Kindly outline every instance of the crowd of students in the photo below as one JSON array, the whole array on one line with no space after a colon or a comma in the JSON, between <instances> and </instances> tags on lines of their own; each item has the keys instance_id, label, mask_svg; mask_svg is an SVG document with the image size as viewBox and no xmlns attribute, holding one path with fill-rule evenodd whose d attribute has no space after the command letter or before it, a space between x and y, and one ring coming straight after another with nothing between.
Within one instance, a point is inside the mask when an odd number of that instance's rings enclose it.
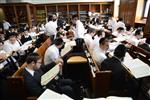
<instances>
[{"instance_id":1,"label":"crowd of students","mask_svg":"<svg viewBox=\"0 0 150 100\"><path fill-rule=\"evenodd\" d=\"M93 18L88 22L84 25L80 20L77 15L72 15L71 23L67 24L65 21L54 14L48 17L48 21L44 26L42 23L41 27L36 26L28 27L28 25L21 27L17 28L12 26L8 22L4 20L2 27L0 29L0 58L1 60L0 65L5 66L4 62L11 56L15 63L20 61L20 55L25 55L22 59L26 58L27 66L23 72L23 76L28 90L31 95L38 96L47 88L49 88L55 91L60 93L64 93L74 99L81 99L80 94L78 87L72 80L60 78L56 79L45 87L40 86L40 80L41 76L55 65L59 64L61 68L64 62L60 55L60 51L64 45L64 40L68 39L69 40L73 40L80 39L84 40L85 43L92 53L94 59L99 67L100 70L112 70L113 75L113 79L111 83L111 89L120 89L125 88L123 89L130 88L123 85L130 81L123 82L125 81L125 74L123 66L121 64L126 52L126 48L125 45L118 43L114 51L114 55L112 58L108 58L106 54L109 49L110 45L110 38L112 35L116 37L125 37L128 42L134 45L139 46L149 51L150 49L150 38L143 39L143 31L140 29L133 30L133 26L132 28L131 25L125 25L122 18L119 18L117 22L111 15L106 23L101 23L100 19L96 17L98 19ZM44 64L43 62L44 67L40 67L42 62L41 59L37 53L33 53L34 49L39 47L44 40L43 39L42 35L46 36L51 37L52 41L52 45L49 46L45 53L44 60L43 58ZM35 39L37 43L31 46L25 51L21 51L20 48L22 45L29 41L33 41ZM136 100L136 95L132 93L128 96L132 96ZM37 35L41 30L44 33L37 37ZM7 53L10 56L6 56ZM18 64L16 70L19 66ZM34 74L37 72L39 74Z\"/></svg>"}]
</instances>

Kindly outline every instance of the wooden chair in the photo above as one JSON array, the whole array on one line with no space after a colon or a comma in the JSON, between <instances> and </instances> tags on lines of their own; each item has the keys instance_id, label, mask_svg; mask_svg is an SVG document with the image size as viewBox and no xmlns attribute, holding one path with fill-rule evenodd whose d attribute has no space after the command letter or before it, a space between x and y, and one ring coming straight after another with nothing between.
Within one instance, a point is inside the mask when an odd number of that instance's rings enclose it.
<instances>
[{"instance_id":1,"label":"wooden chair","mask_svg":"<svg viewBox=\"0 0 150 100\"><path fill-rule=\"evenodd\" d=\"M112 76L112 72L110 71L100 71L95 73L96 75L95 76L97 77L93 78L91 75L92 88L94 95L94 97L106 97L108 94L109 89Z\"/></svg>"},{"instance_id":2,"label":"wooden chair","mask_svg":"<svg viewBox=\"0 0 150 100\"><path fill-rule=\"evenodd\" d=\"M22 78L21 74L26 66L28 64L24 63L12 76L8 77L7 76L8 82L9 94L10 92L11 96L12 100L35 100L38 98L36 97L28 97L28 94L26 90L23 77Z\"/></svg>"}]
</instances>

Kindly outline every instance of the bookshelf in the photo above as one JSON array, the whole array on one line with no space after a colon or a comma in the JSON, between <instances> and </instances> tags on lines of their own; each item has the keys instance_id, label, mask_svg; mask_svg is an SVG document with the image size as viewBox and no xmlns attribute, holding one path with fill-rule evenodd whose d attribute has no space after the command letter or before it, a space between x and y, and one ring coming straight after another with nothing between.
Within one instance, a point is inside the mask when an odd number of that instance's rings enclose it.
<instances>
[{"instance_id":1,"label":"bookshelf","mask_svg":"<svg viewBox=\"0 0 150 100\"><path fill-rule=\"evenodd\" d=\"M46 22L46 17L49 15L58 13L58 14L69 22L70 22L70 17L71 19L72 15L77 14L80 18L80 19L83 23L87 18L88 20L88 12L95 12L99 13L103 16L106 17L109 13L113 14L113 6L114 2L96 2L98 3L92 2L84 2L84 3L79 2L73 3L69 2L67 3L61 3L43 4L39 4L21 3L16 3L4 4L0 4L0 7L1 5L4 11L5 15L5 16L8 21L13 24L17 24L19 27L19 23L28 23L29 25L30 26L35 25L42 22Z\"/></svg>"},{"instance_id":2,"label":"bookshelf","mask_svg":"<svg viewBox=\"0 0 150 100\"><path fill-rule=\"evenodd\" d=\"M49 15L56 14L57 10L56 9L56 5L48 5L47 8L47 15Z\"/></svg>"},{"instance_id":3,"label":"bookshelf","mask_svg":"<svg viewBox=\"0 0 150 100\"><path fill-rule=\"evenodd\" d=\"M68 14L67 5L65 4L63 5L57 5L58 11L57 12L59 15L61 17L67 21L68 19Z\"/></svg>"},{"instance_id":4,"label":"bookshelf","mask_svg":"<svg viewBox=\"0 0 150 100\"><path fill-rule=\"evenodd\" d=\"M16 25L17 23L17 21L16 16L14 11L15 7L12 5L8 6L10 5L5 5L4 7L3 5L3 10L5 15L5 19L11 24L12 24Z\"/></svg>"},{"instance_id":5,"label":"bookshelf","mask_svg":"<svg viewBox=\"0 0 150 100\"><path fill-rule=\"evenodd\" d=\"M91 4L91 9L90 10L91 12L95 12L100 13L100 4Z\"/></svg>"},{"instance_id":6,"label":"bookshelf","mask_svg":"<svg viewBox=\"0 0 150 100\"><path fill-rule=\"evenodd\" d=\"M69 4L68 7L69 5L68 9L69 7L69 14L68 12L69 20L70 20L73 14L74 15L79 14L78 11L78 4Z\"/></svg>"},{"instance_id":7,"label":"bookshelf","mask_svg":"<svg viewBox=\"0 0 150 100\"><path fill-rule=\"evenodd\" d=\"M89 4L80 4L80 9L79 13L80 19L83 23L84 22L89 18L88 15L89 8Z\"/></svg>"},{"instance_id":8,"label":"bookshelf","mask_svg":"<svg viewBox=\"0 0 150 100\"><path fill-rule=\"evenodd\" d=\"M39 23L46 22L46 15L45 6L44 5L42 6L37 6L36 9L36 23Z\"/></svg>"}]
</instances>

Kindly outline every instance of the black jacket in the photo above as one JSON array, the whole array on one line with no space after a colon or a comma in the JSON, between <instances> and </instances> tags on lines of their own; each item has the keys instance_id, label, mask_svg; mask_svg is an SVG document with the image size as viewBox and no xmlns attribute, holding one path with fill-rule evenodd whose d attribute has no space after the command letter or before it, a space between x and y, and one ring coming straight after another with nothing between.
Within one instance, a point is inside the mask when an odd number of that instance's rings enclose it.
<instances>
[{"instance_id":1,"label":"black jacket","mask_svg":"<svg viewBox=\"0 0 150 100\"><path fill-rule=\"evenodd\" d=\"M41 76L46 72L52 68L55 64L56 63L52 63L50 64L49 64L45 66L41 66L41 68L39 70L35 71L34 76L32 76L25 68L23 71L22 75L24 79L25 84L27 89L27 93L28 91L29 95L34 96L39 96L43 93L46 88L42 87L41 84Z\"/></svg>"},{"instance_id":2,"label":"black jacket","mask_svg":"<svg viewBox=\"0 0 150 100\"><path fill-rule=\"evenodd\" d=\"M111 85L111 89L116 89L114 90L118 89L116 90L124 88L124 86L126 83L125 79L126 81L125 75L125 69L121 63L117 58L113 57L112 58L108 58L103 61L101 65L101 70L111 70L112 72L112 78Z\"/></svg>"}]
</instances>

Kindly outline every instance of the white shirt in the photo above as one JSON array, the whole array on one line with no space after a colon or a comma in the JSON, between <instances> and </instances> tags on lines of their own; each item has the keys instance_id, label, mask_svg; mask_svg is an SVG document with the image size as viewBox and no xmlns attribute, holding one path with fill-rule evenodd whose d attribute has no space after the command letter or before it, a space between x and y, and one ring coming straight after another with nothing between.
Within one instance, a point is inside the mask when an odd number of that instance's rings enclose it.
<instances>
[{"instance_id":1,"label":"white shirt","mask_svg":"<svg viewBox=\"0 0 150 100\"><path fill-rule=\"evenodd\" d=\"M98 47L94 49L93 52L93 57L96 62L100 67L101 65L101 63L108 57L105 55L105 51L103 50L99 47Z\"/></svg>"},{"instance_id":2,"label":"white shirt","mask_svg":"<svg viewBox=\"0 0 150 100\"><path fill-rule=\"evenodd\" d=\"M4 21L3 26L4 30L8 30L11 25L9 24L11 23L5 22Z\"/></svg>"},{"instance_id":3,"label":"white shirt","mask_svg":"<svg viewBox=\"0 0 150 100\"><path fill-rule=\"evenodd\" d=\"M93 43L93 49L99 47L99 41L101 38L102 37L98 37L97 34L94 38Z\"/></svg>"},{"instance_id":4,"label":"white shirt","mask_svg":"<svg viewBox=\"0 0 150 100\"><path fill-rule=\"evenodd\" d=\"M8 40L4 42L4 51L5 51L10 54L11 53L13 52L11 51L17 51L20 47L20 45L18 41L16 40L17 41L13 44Z\"/></svg>"},{"instance_id":5,"label":"white shirt","mask_svg":"<svg viewBox=\"0 0 150 100\"><path fill-rule=\"evenodd\" d=\"M44 64L46 65L54 61L60 57L59 50L54 43L53 45L52 45L46 50L44 58Z\"/></svg>"},{"instance_id":6,"label":"white shirt","mask_svg":"<svg viewBox=\"0 0 150 100\"><path fill-rule=\"evenodd\" d=\"M88 33L84 35L84 39L85 43L89 48L91 51L93 48L93 41L92 36Z\"/></svg>"},{"instance_id":7,"label":"white shirt","mask_svg":"<svg viewBox=\"0 0 150 100\"><path fill-rule=\"evenodd\" d=\"M116 29L120 27L124 28L125 31L126 29L125 24L121 21L118 21L115 27L115 30L118 30Z\"/></svg>"},{"instance_id":8,"label":"white shirt","mask_svg":"<svg viewBox=\"0 0 150 100\"><path fill-rule=\"evenodd\" d=\"M29 72L32 76L34 76L34 72L36 72L32 70L26 67L25 66L25 70Z\"/></svg>"},{"instance_id":9,"label":"white shirt","mask_svg":"<svg viewBox=\"0 0 150 100\"><path fill-rule=\"evenodd\" d=\"M83 38L84 37L85 29L83 23L79 20L78 19L76 23L75 34L76 34L75 37L78 38Z\"/></svg>"},{"instance_id":10,"label":"white shirt","mask_svg":"<svg viewBox=\"0 0 150 100\"><path fill-rule=\"evenodd\" d=\"M117 22L116 21L114 18L113 19L109 19L108 22L107 27L108 25L108 29L112 29L112 33L115 29L115 26Z\"/></svg>"},{"instance_id":11,"label":"white shirt","mask_svg":"<svg viewBox=\"0 0 150 100\"><path fill-rule=\"evenodd\" d=\"M32 37L30 38L35 38L37 36L36 32L31 32L27 33Z\"/></svg>"},{"instance_id":12,"label":"white shirt","mask_svg":"<svg viewBox=\"0 0 150 100\"><path fill-rule=\"evenodd\" d=\"M46 22L45 28L48 36L55 35L57 34L57 29L56 31L57 25L55 22L51 21L50 20L47 24Z\"/></svg>"}]
</instances>

